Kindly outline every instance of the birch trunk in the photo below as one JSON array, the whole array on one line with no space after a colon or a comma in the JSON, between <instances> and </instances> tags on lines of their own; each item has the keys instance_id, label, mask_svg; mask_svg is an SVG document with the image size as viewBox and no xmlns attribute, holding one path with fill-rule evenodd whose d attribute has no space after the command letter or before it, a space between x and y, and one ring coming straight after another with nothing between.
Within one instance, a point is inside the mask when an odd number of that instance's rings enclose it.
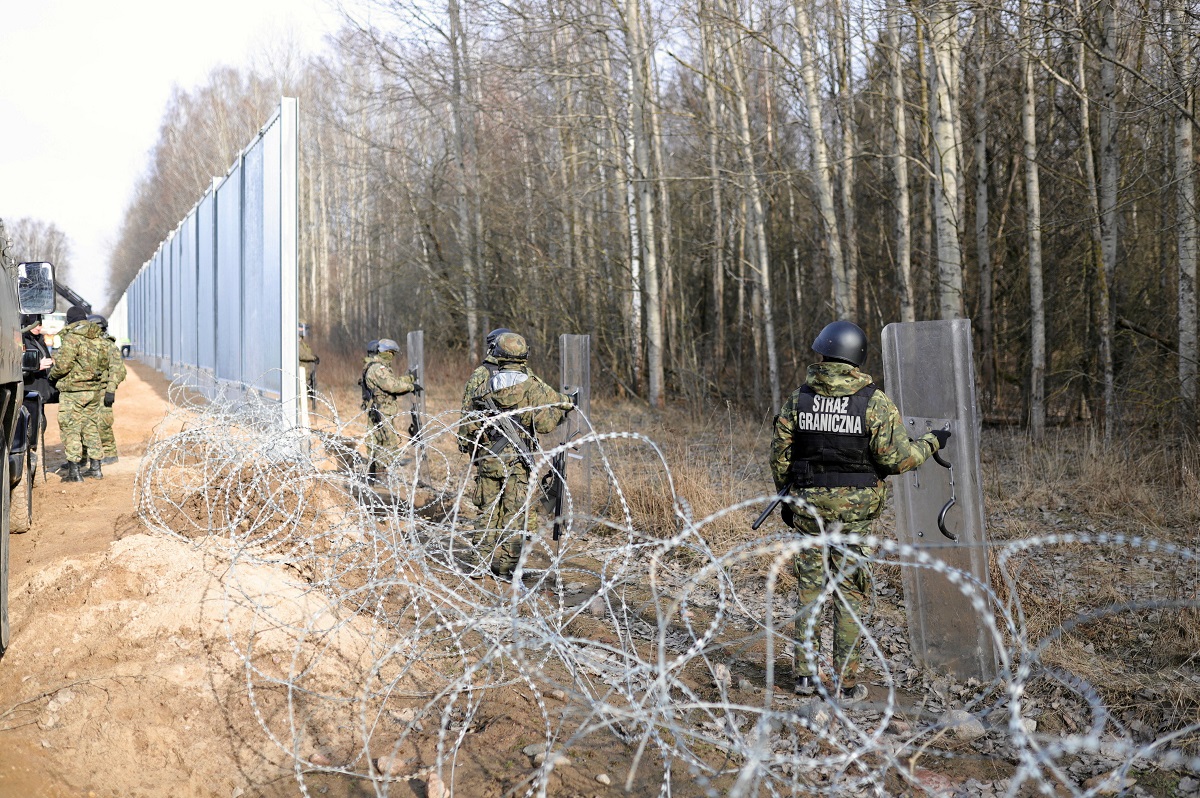
<instances>
[{"instance_id":1,"label":"birch trunk","mask_svg":"<svg viewBox=\"0 0 1200 798\"><path fill-rule=\"evenodd\" d=\"M1025 29L1022 36L1022 62L1024 89L1024 99L1022 111L1022 131L1025 171L1030 302L1031 349L1030 353L1031 369L1029 419L1031 436L1036 442L1044 438L1045 422L1044 380L1046 365L1041 233L1040 185L1037 159L1036 130L1036 108L1032 23L1029 18L1028 0L1021 0L1021 24Z\"/></svg>"},{"instance_id":2,"label":"birch trunk","mask_svg":"<svg viewBox=\"0 0 1200 798\"><path fill-rule=\"evenodd\" d=\"M900 46L899 25L900 10L898 0L890 0L887 9L887 27L893 137L892 163L894 180L896 269L900 295L901 322L914 322L916 318L912 279L911 254L911 222L904 81Z\"/></svg>"},{"instance_id":3,"label":"birch trunk","mask_svg":"<svg viewBox=\"0 0 1200 798\"><path fill-rule=\"evenodd\" d=\"M953 90L956 70L954 59L957 52L957 10L955 0L939 0L933 10L931 25L931 73L934 120L933 125L933 146L936 180L934 195L934 209L937 245L939 307L941 319L960 318L963 314L962 263L958 211L960 172L955 119L957 112Z\"/></svg>"},{"instance_id":4,"label":"birch trunk","mask_svg":"<svg viewBox=\"0 0 1200 798\"><path fill-rule=\"evenodd\" d=\"M635 171L638 217L641 226L640 235L644 265L648 392L647 399L652 407L663 407L663 333L656 245L656 222L654 202L654 182L651 163L653 145L649 106L653 99L649 95L649 55L641 13L640 0L626 0L626 40L629 59L631 103L630 124Z\"/></svg>"},{"instance_id":5,"label":"birch trunk","mask_svg":"<svg viewBox=\"0 0 1200 798\"><path fill-rule=\"evenodd\" d=\"M990 178L987 148L987 77L990 36L989 17L984 10L978 22L979 49L976 61L976 88L974 101L976 182L975 191L975 238L980 277L980 326L982 380L985 405L991 406L996 393L996 369L993 316L993 274L989 233L990 221L989 198Z\"/></svg>"},{"instance_id":6,"label":"birch trunk","mask_svg":"<svg viewBox=\"0 0 1200 798\"><path fill-rule=\"evenodd\" d=\"M746 84L740 55L745 48L738 48L730 35L727 39L730 71L734 82L734 99L738 116L738 138L745 179L745 203L751 250L748 254L758 283L762 328L761 332L767 355L768 377L773 410L781 407L781 393L773 311L773 297L768 244L766 235L764 205L753 148L753 136L746 96ZM734 3L729 1L726 6L730 19L736 19Z\"/></svg>"},{"instance_id":7,"label":"birch trunk","mask_svg":"<svg viewBox=\"0 0 1200 798\"><path fill-rule=\"evenodd\" d=\"M1115 418L1115 387L1113 357L1113 340L1114 320L1110 294L1114 279L1117 251L1117 197L1119 166L1116 95L1117 89L1116 60L1116 38L1114 0L1101 0L1100 8L1102 24L1101 57L1101 101L1099 111L1100 141L1100 178L1099 197L1102 267L1098 289L1100 306L1099 311L1101 326L1101 357L1103 372L1104 414L1104 442L1111 444Z\"/></svg>"},{"instance_id":8,"label":"birch trunk","mask_svg":"<svg viewBox=\"0 0 1200 798\"><path fill-rule=\"evenodd\" d=\"M1178 374L1181 405L1180 422L1187 436L1195 435L1196 429L1197 371L1197 306L1196 301L1197 237L1195 177L1195 158L1193 144L1193 114L1194 96L1192 86L1193 69L1187 25L1181 9L1172 2L1167 4L1166 11L1174 62L1173 78L1183 95L1177 103L1174 119L1174 137L1175 194L1178 265Z\"/></svg>"},{"instance_id":9,"label":"birch trunk","mask_svg":"<svg viewBox=\"0 0 1200 798\"><path fill-rule=\"evenodd\" d=\"M822 119L820 95L818 89L811 21L805 0L794 0L793 4L800 55L800 71L809 123L814 164L814 179L818 196L818 208L821 219L832 280L834 315L839 319L849 319L854 310L850 303L849 285L841 246L839 226L835 210L833 181Z\"/></svg>"}]
</instances>

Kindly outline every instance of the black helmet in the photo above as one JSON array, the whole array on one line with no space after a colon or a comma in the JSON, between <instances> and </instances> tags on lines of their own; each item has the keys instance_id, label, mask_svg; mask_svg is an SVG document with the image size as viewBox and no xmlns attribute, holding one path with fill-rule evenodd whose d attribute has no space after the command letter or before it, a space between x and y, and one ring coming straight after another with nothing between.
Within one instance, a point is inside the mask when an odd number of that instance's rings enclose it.
<instances>
[{"instance_id":1,"label":"black helmet","mask_svg":"<svg viewBox=\"0 0 1200 798\"><path fill-rule=\"evenodd\" d=\"M494 351L497 341L502 334L513 332L507 328L497 328L488 333L485 339L487 352L489 355Z\"/></svg>"},{"instance_id":2,"label":"black helmet","mask_svg":"<svg viewBox=\"0 0 1200 798\"><path fill-rule=\"evenodd\" d=\"M366 348L367 355L373 355L378 354L379 350L379 339L374 339L369 341Z\"/></svg>"},{"instance_id":3,"label":"black helmet","mask_svg":"<svg viewBox=\"0 0 1200 798\"><path fill-rule=\"evenodd\" d=\"M812 344L812 349L827 359L845 362L860 367L866 358L867 340L865 333L854 323L847 321L836 321L823 328Z\"/></svg>"},{"instance_id":4,"label":"black helmet","mask_svg":"<svg viewBox=\"0 0 1200 798\"><path fill-rule=\"evenodd\" d=\"M108 323L107 319L105 317L98 314L89 314L87 317L87 321L97 324L102 330L107 331Z\"/></svg>"},{"instance_id":5,"label":"black helmet","mask_svg":"<svg viewBox=\"0 0 1200 798\"><path fill-rule=\"evenodd\" d=\"M526 341L521 335L511 332L506 332L498 336L493 352L495 358L500 361L525 361L528 356L528 347Z\"/></svg>"},{"instance_id":6,"label":"black helmet","mask_svg":"<svg viewBox=\"0 0 1200 798\"><path fill-rule=\"evenodd\" d=\"M380 354L388 352L399 353L400 349L396 341L394 340L385 338L378 341L378 351Z\"/></svg>"}]
</instances>

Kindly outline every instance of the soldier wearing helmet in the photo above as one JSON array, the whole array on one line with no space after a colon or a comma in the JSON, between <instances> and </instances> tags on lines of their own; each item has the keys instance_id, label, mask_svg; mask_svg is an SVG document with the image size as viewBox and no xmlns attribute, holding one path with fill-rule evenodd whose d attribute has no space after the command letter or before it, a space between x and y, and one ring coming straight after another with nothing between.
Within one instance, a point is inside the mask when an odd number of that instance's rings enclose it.
<instances>
[{"instance_id":1,"label":"soldier wearing helmet","mask_svg":"<svg viewBox=\"0 0 1200 798\"><path fill-rule=\"evenodd\" d=\"M363 396L363 406L372 425L368 442L370 450L369 479L377 481L379 476L396 457L400 447L400 437L394 422L395 417L401 414L400 397L414 391L421 391L422 387L412 374L397 375L393 369L393 362L400 349L395 339L379 339L376 345L377 351L364 359L364 370L359 382Z\"/></svg>"},{"instance_id":2,"label":"soldier wearing helmet","mask_svg":"<svg viewBox=\"0 0 1200 798\"><path fill-rule=\"evenodd\" d=\"M938 430L910 440L897 407L861 368L867 353L867 338L858 326L848 321L836 321L823 328L811 345L822 361L808 366L806 382L786 400L775 421L771 450L771 468L777 491L790 486L788 495L801 502L794 511L784 504L784 522L805 535L816 535L838 523L844 533L866 535L884 508L887 492L885 477L915 469L946 444L950 432ZM806 549L797 554L792 565L798 582L800 611L797 616L794 661L795 692L805 696L815 692L819 675L821 623L809 625L813 613L822 613L824 584L835 579L838 589L828 597L833 609L833 680L843 703L854 703L866 697L866 685L857 683L860 626L872 582L866 546L856 545Z\"/></svg>"},{"instance_id":3,"label":"soldier wearing helmet","mask_svg":"<svg viewBox=\"0 0 1200 798\"><path fill-rule=\"evenodd\" d=\"M500 369L499 363L495 357L494 352L497 340L503 334L513 332L507 328L502 327L490 331L485 338L485 355L483 361L471 374L465 385L461 406L461 418L460 423L466 423L472 410L472 403L475 392L493 375ZM460 435L458 446L460 452L468 453L471 446L471 439Z\"/></svg>"},{"instance_id":4,"label":"soldier wearing helmet","mask_svg":"<svg viewBox=\"0 0 1200 798\"><path fill-rule=\"evenodd\" d=\"M127 371L120 348L115 338L108 331L108 320L100 314L90 314L86 320L97 325L101 331L100 339L104 344L107 351L108 363L108 380L99 411L99 427L101 450L97 453L103 465L110 465L118 462L118 451L113 430L115 393L119 385L127 376Z\"/></svg>"},{"instance_id":5,"label":"soldier wearing helmet","mask_svg":"<svg viewBox=\"0 0 1200 798\"><path fill-rule=\"evenodd\" d=\"M478 555L499 578L511 578L518 564L525 538L529 532L536 531L538 522L538 493L530 490L530 477L540 450L537 435L552 432L573 407L569 397L555 390L527 369L528 347L523 336L507 331L497 336L492 352L498 368L473 392L467 420L460 429L460 435L471 442L472 459L476 467L476 505L480 512L473 539Z\"/></svg>"}]
</instances>

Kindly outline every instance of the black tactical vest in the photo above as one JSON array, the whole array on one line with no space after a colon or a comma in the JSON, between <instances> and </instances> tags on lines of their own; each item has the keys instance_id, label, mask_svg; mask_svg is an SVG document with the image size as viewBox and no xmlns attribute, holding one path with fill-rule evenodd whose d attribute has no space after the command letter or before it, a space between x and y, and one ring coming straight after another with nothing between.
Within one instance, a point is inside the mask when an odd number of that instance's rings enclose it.
<instances>
[{"instance_id":1,"label":"black tactical vest","mask_svg":"<svg viewBox=\"0 0 1200 798\"><path fill-rule=\"evenodd\" d=\"M870 431L867 423L866 412L869 401L877 388L873 383L851 395L836 397L821 396L809 385L801 386L796 400L795 429L793 434L791 475L799 487L873 487L878 485L880 478L870 454Z\"/></svg>"}]
</instances>

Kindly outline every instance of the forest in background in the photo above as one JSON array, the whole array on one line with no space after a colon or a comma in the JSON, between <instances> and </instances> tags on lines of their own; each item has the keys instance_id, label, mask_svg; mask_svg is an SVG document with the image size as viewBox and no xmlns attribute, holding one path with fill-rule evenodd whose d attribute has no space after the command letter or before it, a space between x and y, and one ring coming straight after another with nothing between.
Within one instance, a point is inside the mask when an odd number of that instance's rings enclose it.
<instances>
[{"instance_id":1,"label":"forest in background","mask_svg":"<svg viewBox=\"0 0 1200 798\"><path fill-rule=\"evenodd\" d=\"M300 301L314 340L328 350L357 351L367 338L425 329L427 344L477 356L486 330L510 325L545 347L561 333L591 334L598 380L659 407L667 401L726 400L759 414L770 412L802 378L815 332L836 317L857 320L875 343L887 322L971 317L983 413L992 421L1026 424L1037 439L1048 424L1092 420L1108 440L1150 425L1190 437L1196 430L1197 355L1194 103L1200 18L1185 0L1118 0L990 3L805 0L531 0L527 2L374 0L347 7L344 26L320 57L281 52L254 70L216 70L202 87L177 90L164 113L159 140L132 200L110 264L111 306L162 241L271 114L282 94L300 101Z\"/></svg>"}]
</instances>

